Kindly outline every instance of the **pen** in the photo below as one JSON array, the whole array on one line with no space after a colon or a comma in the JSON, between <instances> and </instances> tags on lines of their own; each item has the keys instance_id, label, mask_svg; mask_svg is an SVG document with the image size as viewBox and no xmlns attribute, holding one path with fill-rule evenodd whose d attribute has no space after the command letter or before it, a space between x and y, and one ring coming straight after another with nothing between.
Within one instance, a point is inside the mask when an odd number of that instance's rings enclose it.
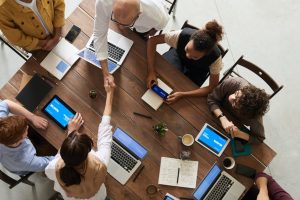
<instances>
[{"instance_id":1,"label":"pen","mask_svg":"<svg viewBox=\"0 0 300 200\"><path fill-rule=\"evenodd\" d=\"M150 119L152 119L152 117L147 115L141 114L142 113L133 112L133 114L143 117Z\"/></svg>"},{"instance_id":2,"label":"pen","mask_svg":"<svg viewBox=\"0 0 300 200\"><path fill-rule=\"evenodd\" d=\"M177 185L178 183L179 176L180 170L180 168L178 168L177 179Z\"/></svg>"},{"instance_id":3,"label":"pen","mask_svg":"<svg viewBox=\"0 0 300 200\"><path fill-rule=\"evenodd\" d=\"M144 168L144 164L136 174L134 178L133 179L133 183L135 181L143 169Z\"/></svg>"}]
</instances>

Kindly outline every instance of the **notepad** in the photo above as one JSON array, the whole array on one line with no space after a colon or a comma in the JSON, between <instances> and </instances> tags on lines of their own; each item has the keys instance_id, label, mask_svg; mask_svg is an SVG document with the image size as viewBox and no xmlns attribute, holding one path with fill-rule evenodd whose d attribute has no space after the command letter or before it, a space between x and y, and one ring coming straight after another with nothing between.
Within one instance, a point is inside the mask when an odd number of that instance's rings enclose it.
<instances>
[{"instance_id":1,"label":"notepad","mask_svg":"<svg viewBox=\"0 0 300 200\"><path fill-rule=\"evenodd\" d=\"M165 185L182 187L189 188L195 188L196 186L197 175L198 169L198 161L194 161L175 159L174 158L162 157L161 160L159 177L158 184Z\"/></svg>"},{"instance_id":2,"label":"notepad","mask_svg":"<svg viewBox=\"0 0 300 200\"><path fill-rule=\"evenodd\" d=\"M71 67L77 60L79 58L77 54L78 50L78 49L68 42L63 38L60 41L52 50L47 56L41 63L41 66L44 68L54 76L58 79L61 80Z\"/></svg>"},{"instance_id":3,"label":"notepad","mask_svg":"<svg viewBox=\"0 0 300 200\"><path fill-rule=\"evenodd\" d=\"M155 110L156 110L162 105L164 101L163 98L156 94L152 89L148 89L145 94L141 97L142 99L143 100ZM171 88L160 79L157 79L158 84L157 85L167 93L169 94L173 91L172 88Z\"/></svg>"}]
</instances>

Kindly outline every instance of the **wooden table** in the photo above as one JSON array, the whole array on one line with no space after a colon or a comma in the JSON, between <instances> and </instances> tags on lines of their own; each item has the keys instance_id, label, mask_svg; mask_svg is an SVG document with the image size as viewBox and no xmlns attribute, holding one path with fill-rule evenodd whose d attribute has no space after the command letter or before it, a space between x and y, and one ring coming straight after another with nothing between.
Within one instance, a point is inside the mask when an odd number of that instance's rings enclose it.
<instances>
[{"instance_id":1,"label":"wooden table","mask_svg":"<svg viewBox=\"0 0 300 200\"><path fill-rule=\"evenodd\" d=\"M147 89L145 82L147 72L146 53L146 43L130 30L122 30L122 34L134 41L133 46L123 64L114 74L116 86L113 105L112 124L125 130L149 150L149 154L143 162L145 168L134 183L131 178L124 187L109 175L105 183L109 194L114 199L162 199L163 195L167 192L177 196L191 197L193 189L165 186L159 186L162 192L151 196L147 195L145 189L150 184L157 185L158 181L160 162L162 156L178 158L182 147L176 137L190 132L195 138L204 123L208 123L220 130L223 131L218 121L212 115L208 108L205 97L185 98L171 105L165 104L155 111L142 101L141 97ZM105 90L103 86L103 79L101 70L80 59L62 80L57 83L52 90L42 102L39 108L44 106L55 93L76 111L82 113L85 123L80 132L87 133L95 142L97 138L97 131L105 103ZM91 35L93 30L94 0L84 0L66 22L63 32L64 36L74 23L83 30L73 44L78 48L83 48ZM32 58L25 63L22 67L0 91L0 98L16 99L23 73L31 74L35 71L47 77L47 73L39 64L45 55L45 51L35 53L36 60ZM156 60L157 71L162 79L166 81L175 91L183 91L197 89L196 85L174 68L157 53ZM191 159L199 161L197 184L201 181L215 162L221 164L223 157L231 155L230 144L221 157L217 157L195 142L192 147L192 155ZM235 162L247 165L262 172L277 154L265 144L260 144L253 147L253 155L237 158ZM63 130L49 119L49 126L47 130L38 132L49 142L58 149L66 136ZM165 136L159 137L153 133L152 126L160 122L165 122L169 130ZM228 172L249 188L254 182L229 170ZM133 111L152 116L152 120L133 115ZM96 99L91 99L88 94L92 89L97 91L98 95ZM38 108L35 113L47 118ZM120 32L112 23L112 28Z\"/></svg>"}]
</instances>

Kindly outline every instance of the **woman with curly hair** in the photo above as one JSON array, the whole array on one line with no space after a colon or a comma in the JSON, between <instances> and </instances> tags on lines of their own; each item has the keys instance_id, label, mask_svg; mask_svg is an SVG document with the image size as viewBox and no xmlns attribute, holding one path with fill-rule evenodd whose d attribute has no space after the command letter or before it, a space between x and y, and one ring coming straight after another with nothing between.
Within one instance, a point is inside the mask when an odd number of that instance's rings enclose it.
<instances>
[{"instance_id":1,"label":"woman with curly hair","mask_svg":"<svg viewBox=\"0 0 300 200\"><path fill-rule=\"evenodd\" d=\"M170 50L163 55L171 64L179 70L200 87L205 81L208 75L210 75L209 82L209 86L190 91L178 91L168 96L167 103L172 103L183 97L192 96L205 96L213 90L218 85L219 79L219 74L223 66L221 52L217 45L218 42L222 39L223 31L223 27L214 20L207 22L204 27L200 29L186 28L180 30L168 32L164 34L152 37L148 40L147 47L148 68L147 83L147 87L150 88L157 80L154 62L155 64L155 55L156 45L159 44L165 43L172 47Z\"/></svg>"},{"instance_id":2,"label":"woman with curly hair","mask_svg":"<svg viewBox=\"0 0 300 200\"><path fill-rule=\"evenodd\" d=\"M255 87L242 78L238 77L231 77L226 79L219 85L214 89L212 93L208 95L208 99L207 99L210 109L214 114L220 121L224 129L234 137L237 137L250 142L250 143L257 142L262 142L265 138L262 116L268 111L269 105L269 97L264 90ZM250 135L241 130L231 121L224 115L220 107L222 107L231 114L238 119L245 125L250 127Z\"/></svg>"}]
</instances>

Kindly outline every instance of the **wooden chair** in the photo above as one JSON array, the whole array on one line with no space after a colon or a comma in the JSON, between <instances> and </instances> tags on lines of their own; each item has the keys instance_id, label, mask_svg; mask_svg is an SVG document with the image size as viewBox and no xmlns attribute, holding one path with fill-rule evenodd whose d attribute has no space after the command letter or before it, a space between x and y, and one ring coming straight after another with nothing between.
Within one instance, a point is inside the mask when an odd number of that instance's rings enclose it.
<instances>
[{"instance_id":1,"label":"wooden chair","mask_svg":"<svg viewBox=\"0 0 300 200\"><path fill-rule=\"evenodd\" d=\"M199 29L199 28L188 23L188 20L186 20L182 26L181 29L186 28ZM223 46L218 43L217 45L221 52L222 58L225 56L228 51L228 49L225 49L222 47Z\"/></svg>"},{"instance_id":2,"label":"wooden chair","mask_svg":"<svg viewBox=\"0 0 300 200\"><path fill-rule=\"evenodd\" d=\"M237 71L237 67L241 67L246 69L252 72L259 77L272 89L272 93L270 94L269 99L270 99L276 94L283 88L283 85L279 86L275 80L267 73L259 67L252 63L244 59L242 55L231 68L224 73L224 77L221 79L220 83L226 78L229 76L238 76L243 78L249 82L251 82L245 78Z\"/></svg>"},{"instance_id":3,"label":"wooden chair","mask_svg":"<svg viewBox=\"0 0 300 200\"><path fill-rule=\"evenodd\" d=\"M21 178L17 180L11 177L5 173L1 170L0 171L0 179L9 185L10 190L11 189L13 188L20 183L24 183L26 184L34 187L35 185L34 183L28 180L28 178L35 172L30 172L27 174L23 176L18 176Z\"/></svg>"}]
</instances>

